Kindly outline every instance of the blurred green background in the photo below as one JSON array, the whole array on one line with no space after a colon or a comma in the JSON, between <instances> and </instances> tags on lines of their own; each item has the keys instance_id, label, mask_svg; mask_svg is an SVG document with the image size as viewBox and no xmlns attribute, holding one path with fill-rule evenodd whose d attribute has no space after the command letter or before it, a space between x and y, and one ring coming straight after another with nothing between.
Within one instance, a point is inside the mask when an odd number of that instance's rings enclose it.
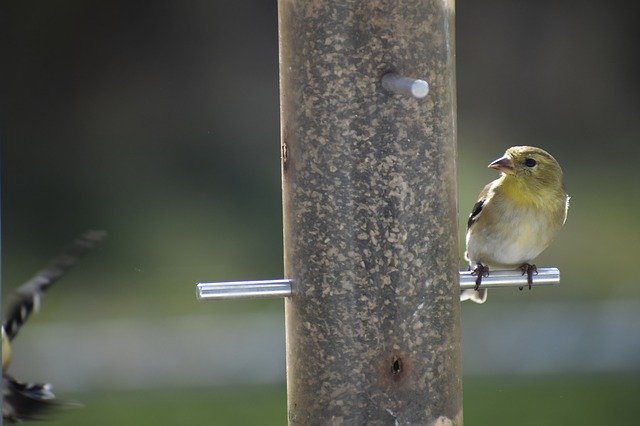
<instances>
[{"instance_id":1,"label":"blurred green background","mask_svg":"<svg viewBox=\"0 0 640 426\"><path fill-rule=\"evenodd\" d=\"M15 344L12 372L22 380L52 381L59 396L83 402L84 408L60 414L57 425L285 424L283 301L196 302L194 285L197 281L276 278L282 275L276 1L189 1L177 2L5 1L0 24L4 46L1 139L2 147L2 296L30 277L62 247L88 228L107 229L108 241L73 270L47 295L43 311L32 319ZM481 187L496 175L485 166L511 145L528 144L547 148L563 166L572 204L566 227L554 244L536 263L562 268L562 286L528 291L493 291L487 304L463 306L464 419L471 425L563 425L636 424L640 411L640 301L636 257L640 249L640 147L640 92L639 7L633 2L572 1L515 2L492 0L459 2L456 17L460 223L461 256L466 217Z\"/></svg>"}]
</instances>

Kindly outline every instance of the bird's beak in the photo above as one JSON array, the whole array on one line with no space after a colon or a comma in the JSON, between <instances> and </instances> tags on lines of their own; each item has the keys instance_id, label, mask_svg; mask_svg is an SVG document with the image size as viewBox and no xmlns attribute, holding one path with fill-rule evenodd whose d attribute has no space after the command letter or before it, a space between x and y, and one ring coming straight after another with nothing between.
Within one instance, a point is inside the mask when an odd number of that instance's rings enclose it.
<instances>
[{"instance_id":1,"label":"bird's beak","mask_svg":"<svg viewBox=\"0 0 640 426\"><path fill-rule=\"evenodd\" d=\"M514 174L514 169L513 164L510 158L505 155L489 164L488 167L495 169L506 174Z\"/></svg>"}]
</instances>

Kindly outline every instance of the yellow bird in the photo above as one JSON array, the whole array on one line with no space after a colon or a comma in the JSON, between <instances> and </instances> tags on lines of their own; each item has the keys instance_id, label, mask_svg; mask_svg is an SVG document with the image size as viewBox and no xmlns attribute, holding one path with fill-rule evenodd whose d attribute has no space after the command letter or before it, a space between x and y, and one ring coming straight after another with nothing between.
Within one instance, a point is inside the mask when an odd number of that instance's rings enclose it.
<instances>
[{"instance_id":1,"label":"yellow bird","mask_svg":"<svg viewBox=\"0 0 640 426\"><path fill-rule=\"evenodd\" d=\"M88 231L76 240L46 267L35 274L30 280L18 287L12 297L13 301L6 310L7 314L1 328L2 344L2 412L4 421L11 423L33 420L45 420L49 414L57 409L73 405L57 399L52 391L52 386L47 383L26 383L18 381L7 372L11 358L10 342L15 338L23 325L33 313L38 311L44 292L49 289L51 285L59 279L85 255L91 251L103 241L106 236L105 231Z\"/></svg>"},{"instance_id":2,"label":"yellow bird","mask_svg":"<svg viewBox=\"0 0 640 426\"><path fill-rule=\"evenodd\" d=\"M556 160L547 152L539 148L528 146L516 146L508 149L502 157L492 162L487 166L501 172L501 176L485 186L472 210L468 220L465 257L476 278L475 290L466 290L461 293L461 300L471 300L478 303L486 302L487 290L480 287L483 277L489 275L490 269L522 269L523 275L527 274L530 289L536 268L531 262L544 250L548 247L566 221L570 197L565 193L562 169Z\"/></svg>"}]
</instances>

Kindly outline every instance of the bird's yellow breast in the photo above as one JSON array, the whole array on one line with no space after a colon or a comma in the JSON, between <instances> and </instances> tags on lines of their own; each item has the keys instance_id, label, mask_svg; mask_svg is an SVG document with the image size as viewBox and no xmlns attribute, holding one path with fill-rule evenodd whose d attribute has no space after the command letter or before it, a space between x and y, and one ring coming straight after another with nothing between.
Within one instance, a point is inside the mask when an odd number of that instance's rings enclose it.
<instances>
[{"instance_id":1,"label":"bird's yellow breast","mask_svg":"<svg viewBox=\"0 0 640 426\"><path fill-rule=\"evenodd\" d=\"M497 190L502 192L504 196L508 198L512 202L518 205L524 206L529 205L543 206L549 203L554 203L554 199L558 197L555 191L551 191L547 188L539 188L535 183L525 179L519 179L506 176L501 177L502 181Z\"/></svg>"},{"instance_id":2,"label":"bird's yellow breast","mask_svg":"<svg viewBox=\"0 0 640 426\"><path fill-rule=\"evenodd\" d=\"M4 327L2 327L2 366L3 372L6 371L10 362L10 346L8 338L4 330Z\"/></svg>"}]
</instances>

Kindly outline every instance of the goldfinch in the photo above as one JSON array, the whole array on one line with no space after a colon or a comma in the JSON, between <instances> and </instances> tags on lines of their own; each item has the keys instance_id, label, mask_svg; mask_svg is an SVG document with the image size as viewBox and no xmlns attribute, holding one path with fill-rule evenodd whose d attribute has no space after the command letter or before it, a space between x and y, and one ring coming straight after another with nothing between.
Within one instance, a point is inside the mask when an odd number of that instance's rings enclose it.
<instances>
[{"instance_id":1,"label":"goldfinch","mask_svg":"<svg viewBox=\"0 0 640 426\"><path fill-rule=\"evenodd\" d=\"M480 303L486 302L487 290L480 287L484 276L489 276L490 269L521 269L527 276L530 289L536 268L531 262L544 250L548 247L566 221L569 204L569 196L565 193L561 168L557 161L547 152L539 148L527 146L516 146L508 149L503 156L487 166L501 172L501 176L485 186L471 212L467 225L465 258L469 263L473 275L477 276L475 290L466 290L461 293L461 300L470 300Z\"/></svg>"},{"instance_id":2,"label":"goldfinch","mask_svg":"<svg viewBox=\"0 0 640 426\"><path fill-rule=\"evenodd\" d=\"M102 242L106 235L105 231L88 231L76 240L47 266L16 290L12 302L7 310L8 314L2 326L2 391L3 401L2 406L3 420L11 423L30 420L44 420L47 414L57 408L68 405L55 397L50 384L22 383L6 373L11 359L10 341L14 339L31 314L38 311L43 293L56 281L60 278L86 254Z\"/></svg>"}]
</instances>

